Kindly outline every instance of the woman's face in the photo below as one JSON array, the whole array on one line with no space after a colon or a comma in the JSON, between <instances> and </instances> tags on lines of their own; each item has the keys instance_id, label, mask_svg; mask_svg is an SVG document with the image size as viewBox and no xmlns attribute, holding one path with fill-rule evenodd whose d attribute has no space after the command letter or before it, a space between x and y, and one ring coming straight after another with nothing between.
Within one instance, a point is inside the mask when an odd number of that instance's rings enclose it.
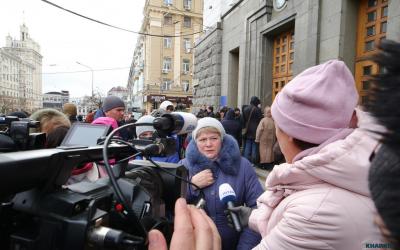
<instances>
[{"instance_id":1,"label":"woman's face","mask_svg":"<svg viewBox=\"0 0 400 250\"><path fill-rule=\"evenodd\" d=\"M209 159L213 160L217 158L219 154L221 148L222 142L220 134L217 132L206 131L202 132L199 132L201 133L197 136L196 143L198 147L200 153L201 153Z\"/></svg>"},{"instance_id":2,"label":"woman's face","mask_svg":"<svg viewBox=\"0 0 400 250\"><path fill-rule=\"evenodd\" d=\"M293 159L296 155L302 151L298 146L294 143L293 138L288 135L277 126L275 126L276 128L276 135L281 151L285 158L286 162L291 163L292 163Z\"/></svg>"}]
</instances>

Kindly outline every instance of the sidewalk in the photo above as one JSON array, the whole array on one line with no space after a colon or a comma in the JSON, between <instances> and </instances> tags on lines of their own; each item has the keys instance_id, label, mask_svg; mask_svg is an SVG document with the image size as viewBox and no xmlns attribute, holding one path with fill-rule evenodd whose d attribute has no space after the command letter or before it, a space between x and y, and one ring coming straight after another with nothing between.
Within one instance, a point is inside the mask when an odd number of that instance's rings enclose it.
<instances>
[{"instance_id":1,"label":"sidewalk","mask_svg":"<svg viewBox=\"0 0 400 250\"><path fill-rule=\"evenodd\" d=\"M271 171L264 170L256 167L254 168L256 173L263 188L265 188L265 181L267 177L270 172Z\"/></svg>"}]
</instances>

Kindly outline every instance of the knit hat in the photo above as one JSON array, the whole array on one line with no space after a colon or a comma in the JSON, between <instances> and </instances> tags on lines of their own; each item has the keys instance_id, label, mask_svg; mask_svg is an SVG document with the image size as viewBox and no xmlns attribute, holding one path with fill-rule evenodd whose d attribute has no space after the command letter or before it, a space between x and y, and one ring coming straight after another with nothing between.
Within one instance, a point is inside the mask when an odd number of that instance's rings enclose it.
<instances>
[{"instance_id":1,"label":"knit hat","mask_svg":"<svg viewBox=\"0 0 400 250\"><path fill-rule=\"evenodd\" d=\"M196 139L198 135L198 131L203 128L208 127L216 128L219 132L222 138L224 137L226 133L224 128L221 123L221 122L214 118L210 117L207 117L199 119L197 125L195 129L192 133L192 138L195 139Z\"/></svg>"},{"instance_id":2,"label":"knit hat","mask_svg":"<svg viewBox=\"0 0 400 250\"><path fill-rule=\"evenodd\" d=\"M63 107L63 113L69 116L76 116L77 114L77 108L75 104L71 103L65 103Z\"/></svg>"},{"instance_id":3,"label":"knit hat","mask_svg":"<svg viewBox=\"0 0 400 250\"><path fill-rule=\"evenodd\" d=\"M164 101L161 103L159 108L165 110L167 110L168 107L171 106L173 107L174 106L172 102L167 100L165 101Z\"/></svg>"},{"instance_id":4,"label":"knit hat","mask_svg":"<svg viewBox=\"0 0 400 250\"><path fill-rule=\"evenodd\" d=\"M136 129L136 135L139 137L142 133L150 131L153 132L155 132L155 130L153 126L137 126ZM153 123L155 117L150 115L144 115L137 120L136 124L143 123Z\"/></svg>"},{"instance_id":5,"label":"knit hat","mask_svg":"<svg viewBox=\"0 0 400 250\"><path fill-rule=\"evenodd\" d=\"M276 97L271 108L272 116L277 126L287 134L292 137L303 141L316 144L320 144L338 133L343 129L348 127L354 110L358 100L358 96L353 77L350 71L342 61L335 60L331 60L326 63L309 68L298 75L288 83Z\"/></svg>"},{"instance_id":6,"label":"knit hat","mask_svg":"<svg viewBox=\"0 0 400 250\"><path fill-rule=\"evenodd\" d=\"M119 97L115 96L110 96L106 97L103 103L103 104L102 108L104 112L106 112L112 109L120 107L124 107L125 109L125 103Z\"/></svg>"}]
</instances>

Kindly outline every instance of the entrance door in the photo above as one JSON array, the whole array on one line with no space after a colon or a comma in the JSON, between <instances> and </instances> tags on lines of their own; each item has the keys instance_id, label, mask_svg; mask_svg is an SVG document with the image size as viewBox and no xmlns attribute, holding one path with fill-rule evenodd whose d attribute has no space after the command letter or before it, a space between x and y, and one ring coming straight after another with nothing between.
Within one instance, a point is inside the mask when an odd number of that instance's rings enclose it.
<instances>
[{"instance_id":1,"label":"entrance door","mask_svg":"<svg viewBox=\"0 0 400 250\"><path fill-rule=\"evenodd\" d=\"M355 72L355 76L356 86L360 96L360 103L363 104L368 100L368 91L370 87L370 79L371 75L376 74L379 70L377 65L368 59L377 51L377 45L379 45L380 41L386 37L387 18L388 10L388 0L361 0L359 10L357 34L357 40Z\"/></svg>"},{"instance_id":2,"label":"entrance door","mask_svg":"<svg viewBox=\"0 0 400 250\"><path fill-rule=\"evenodd\" d=\"M273 52L272 85L272 98L274 99L278 92L283 88L285 84L291 80L293 75L292 71L292 67L294 59L294 28L290 29L290 30L277 35L274 39L273 46Z\"/></svg>"}]
</instances>

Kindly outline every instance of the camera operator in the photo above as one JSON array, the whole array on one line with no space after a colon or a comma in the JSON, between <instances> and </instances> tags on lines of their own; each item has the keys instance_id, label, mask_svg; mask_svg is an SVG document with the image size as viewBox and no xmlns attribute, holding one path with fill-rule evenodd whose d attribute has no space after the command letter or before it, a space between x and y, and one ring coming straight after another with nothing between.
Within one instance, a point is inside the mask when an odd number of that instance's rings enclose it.
<instances>
[{"instance_id":1,"label":"camera operator","mask_svg":"<svg viewBox=\"0 0 400 250\"><path fill-rule=\"evenodd\" d=\"M151 126L137 126L136 129L136 134L139 139L152 139L156 130ZM152 160L162 162L178 163L180 159L179 158L178 150L179 150L178 146L179 144L177 142L176 146L175 153L171 155L162 157L151 157ZM143 123L151 123L154 121L155 117L150 115L145 115L138 119L137 124ZM176 135L172 135L172 138L173 136L175 140L177 140Z\"/></svg>"}]
</instances>

